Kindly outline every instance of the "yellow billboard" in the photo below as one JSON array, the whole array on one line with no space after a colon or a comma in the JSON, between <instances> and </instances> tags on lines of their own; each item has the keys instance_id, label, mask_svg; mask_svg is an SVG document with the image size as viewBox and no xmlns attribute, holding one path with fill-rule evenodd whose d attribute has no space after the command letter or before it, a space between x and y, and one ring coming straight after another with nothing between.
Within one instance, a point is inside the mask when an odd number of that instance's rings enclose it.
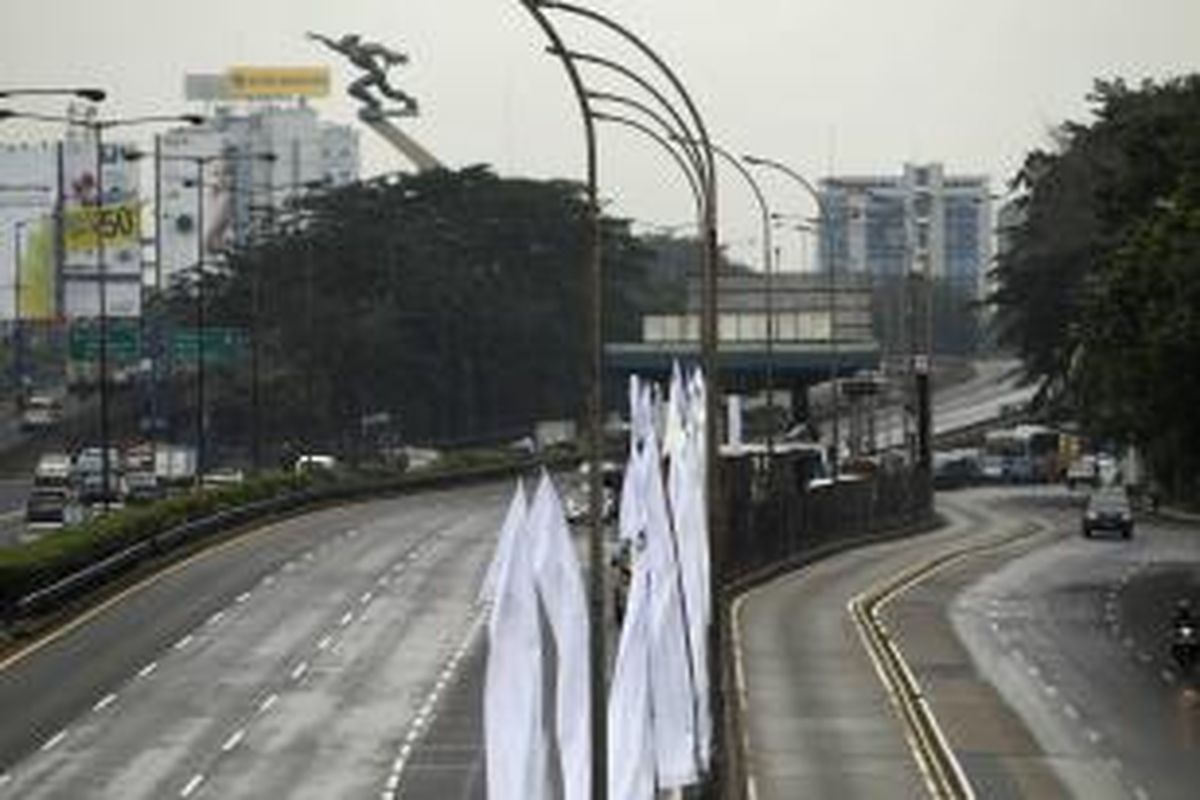
<instances>
[{"instance_id":1,"label":"yellow billboard","mask_svg":"<svg viewBox=\"0 0 1200 800\"><path fill-rule=\"evenodd\" d=\"M26 320L48 320L54 317L55 284L54 255L54 227L52 219L44 219L34 226L19 258L17 280L19 284L19 294L16 311L19 318Z\"/></svg>"},{"instance_id":2,"label":"yellow billboard","mask_svg":"<svg viewBox=\"0 0 1200 800\"><path fill-rule=\"evenodd\" d=\"M135 246L139 243L140 231L140 207L137 201L118 204L110 204L102 207L92 206L77 206L66 209L64 216L64 243L68 253L96 251L102 238L106 249Z\"/></svg>"},{"instance_id":3,"label":"yellow billboard","mask_svg":"<svg viewBox=\"0 0 1200 800\"><path fill-rule=\"evenodd\" d=\"M249 99L279 97L304 97L315 98L328 96L330 92L330 70L326 67L285 67L236 66L228 68L226 75L227 86L231 97L237 99Z\"/></svg>"}]
</instances>

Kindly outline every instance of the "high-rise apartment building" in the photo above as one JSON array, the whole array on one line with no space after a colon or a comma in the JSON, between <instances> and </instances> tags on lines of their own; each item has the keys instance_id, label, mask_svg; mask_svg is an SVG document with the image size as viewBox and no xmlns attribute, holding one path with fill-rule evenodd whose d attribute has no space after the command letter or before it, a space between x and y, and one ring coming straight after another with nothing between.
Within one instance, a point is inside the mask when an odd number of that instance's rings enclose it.
<instances>
[{"instance_id":1,"label":"high-rise apartment building","mask_svg":"<svg viewBox=\"0 0 1200 800\"><path fill-rule=\"evenodd\" d=\"M903 278L913 271L932 278L934 298L926 298L936 312L934 337L941 333L953 341L971 334L955 331L971 313L970 305L983 296L986 277L992 258L992 207L988 177L947 174L941 164L907 164L898 176L832 176L821 181L826 230L818 239L821 269L870 275L876 287L875 308L876 324L885 348L893 352L901 348L911 326L911 302L904 294ZM952 348L966 343L949 342Z\"/></svg>"},{"instance_id":2,"label":"high-rise apartment building","mask_svg":"<svg viewBox=\"0 0 1200 800\"><path fill-rule=\"evenodd\" d=\"M201 126L171 130L159 139L156 158L160 165L156 187L160 202L158 217L161 232L154 243L161 265L154 277L166 286L177 276L195 268L202 254L205 262L220 258L227 248L245 242L253 224L265 220L279 221L293 200L307 192L354 182L359 176L359 134L349 126L321 122L312 108L301 102L297 105L254 107L245 114L222 106ZM203 164L203 186L198 185Z\"/></svg>"}]
</instances>

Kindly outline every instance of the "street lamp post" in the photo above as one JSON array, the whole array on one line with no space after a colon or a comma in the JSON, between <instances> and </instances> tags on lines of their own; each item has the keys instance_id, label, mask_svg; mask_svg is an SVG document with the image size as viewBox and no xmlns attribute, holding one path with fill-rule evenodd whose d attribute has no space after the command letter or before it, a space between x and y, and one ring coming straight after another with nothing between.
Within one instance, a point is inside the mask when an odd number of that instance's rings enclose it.
<instances>
[{"instance_id":1,"label":"street lamp post","mask_svg":"<svg viewBox=\"0 0 1200 800\"><path fill-rule=\"evenodd\" d=\"M603 800L607 797L607 737L604 670L604 564L600 510L601 393L603 360L601 329L601 274L595 117L575 59L566 48L546 12L561 12L596 24L619 36L652 62L684 102L695 129L695 139L700 141L704 164L704 237L706 254L703 285L702 348L706 394L705 434L705 482L709 533L714 542L713 588L719 591L724 544L717 495L717 412L719 407L716 353L716 267L717 263L715 163L706 128L686 88L662 58L632 31L593 9L552 0L521 0L522 6L531 14L551 43L551 52L559 58L572 86L581 114L587 149L587 187L589 225L588 258L591 298L588 336L592 363L588 383L588 410L590 438L590 574L591 712L593 763L592 783L594 799ZM711 656L720 651L720 625L713 627ZM718 720L722 717L719 692L713 702Z\"/></svg>"},{"instance_id":2,"label":"street lamp post","mask_svg":"<svg viewBox=\"0 0 1200 800\"><path fill-rule=\"evenodd\" d=\"M587 338L590 361L585 380L589 475L589 672L590 678L589 699L592 751L591 787L593 800L607 800L607 733L605 617L604 613L606 560L603 552L601 463L602 449L602 299L603 279L601 251L602 247L598 193L598 156L595 122L585 86L577 66L566 53L562 38L545 12L547 5L539 0L520 0L521 4L537 23L557 54L570 83L580 111L586 155L586 186L585 267L589 302L586 316Z\"/></svg>"},{"instance_id":3,"label":"street lamp post","mask_svg":"<svg viewBox=\"0 0 1200 800\"><path fill-rule=\"evenodd\" d=\"M228 150L208 155L158 155L159 160L185 161L194 165L196 170L195 178L191 185L196 189L196 332L196 399L195 422L196 452L196 486L202 486L202 478L206 464L207 446L205 409L205 324L205 270L206 258L204 210L206 185L205 178L207 166L217 162L243 160L256 160L272 163L277 159L276 154L272 152L240 153L235 150Z\"/></svg>"},{"instance_id":4,"label":"street lamp post","mask_svg":"<svg viewBox=\"0 0 1200 800\"><path fill-rule=\"evenodd\" d=\"M102 456L102 503L106 511L109 505L111 482L108 369L107 267L105 257L105 233L108 218L104 207L103 152L103 133L110 128L159 123L177 123L200 124L204 119L196 115L157 115L112 119L51 115L0 108L0 122L9 119L25 119L34 121L60 123L83 127L91 133L95 140L96 228L95 235L97 258L99 341L100 432ZM103 99L104 95L100 90L79 90L91 94L91 99ZM22 90L26 93L47 93L40 90Z\"/></svg>"},{"instance_id":5,"label":"street lamp post","mask_svg":"<svg viewBox=\"0 0 1200 800\"><path fill-rule=\"evenodd\" d=\"M826 203L815 187L801 174L787 165L775 160L744 154L743 159L747 164L769 168L790 178L812 197L818 208L820 234L825 242L829 263L827 272L829 281L828 296L830 365L829 370L829 380L831 396L832 424L831 473L836 481L840 468L840 404L838 395L839 361L838 346L836 280L835 263L829 237L830 221Z\"/></svg>"},{"instance_id":6,"label":"street lamp post","mask_svg":"<svg viewBox=\"0 0 1200 800\"><path fill-rule=\"evenodd\" d=\"M13 290L13 312L14 326L13 333L14 347L13 362L15 382L18 391L22 391L23 363L23 342L21 297L22 285L21 275L22 259L22 233L27 224L28 220L18 220L13 226L14 245L13 250L14 273Z\"/></svg>"}]
</instances>

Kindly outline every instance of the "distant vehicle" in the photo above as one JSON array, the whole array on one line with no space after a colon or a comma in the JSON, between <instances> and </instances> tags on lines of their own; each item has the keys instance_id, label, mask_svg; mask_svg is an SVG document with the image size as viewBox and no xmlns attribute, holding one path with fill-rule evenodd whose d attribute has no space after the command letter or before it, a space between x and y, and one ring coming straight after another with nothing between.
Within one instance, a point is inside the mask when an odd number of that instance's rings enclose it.
<instances>
[{"instance_id":1,"label":"distant vehicle","mask_svg":"<svg viewBox=\"0 0 1200 800\"><path fill-rule=\"evenodd\" d=\"M58 527L64 525L68 520L68 509L70 502L70 496L66 488L48 487L35 487L27 500L25 508L25 521L32 526L45 526Z\"/></svg>"},{"instance_id":2,"label":"distant vehicle","mask_svg":"<svg viewBox=\"0 0 1200 800\"><path fill-rule=\"evenodd\" d=\"M194 448L178 445L157 445L154 450L153 461L153 471L161 485L169 486L189 485L195 481L196 473L196 452Z\"/></svg>"},{"instance_id":3,"label":"distant vehicle","mask_svg":"<svg viewBox=\"0 0 1200 800\"><path fill-rule=\"evenodd\" d=\"M47 453L40 456L34 471L33 486L43 488L56 488L66 490L70 488L72 475L72 463L70 457L64 453Z\"/></svg>"},{"instance_id":4,"label":"distant vehicle","mask_svg":"<svg viewBox=\"0 0 1200 800\"><path fill-rule=\"evenodd\" d=\"M292 468L296 474L302 474L335 470L339 462L334 456L326 454L302 454L297 457Z\"/></svg>"},{"instance_id":5,"label":"distant vehicle","mask_svg":"<svg viewBox=\"0 0 1200 800\"><path fill-rule=\"evenodd\" d=\"M217 469L205 473L202 477L202 486L210 488L216 488L240 484L244 482L245 476L242 470L234 469Z\"/></svg>"},{"instance_id":6,"label":"distant vehicle","mask_svg":"<svg viewBox=\"0 0 1200 800\"><path fill-rule=\"evenodd\" d=\"M971 449L956 450L933 453L933 473L932 478L934 487L938 489L953 489L978 483L983 478L978 451Z\"/></svg>"},{"instance_id":7,"label":"distant vehicle","mask_svg":"<svg viewBox=\"0 0 1200 800\"><path fill-rule=\"evenodd\" d=\"M134 471L124 475L123 486L126 503L134 504L143 504L157 501L165 496L164 487L160 484L156 475L151 471Z\"/></svg>"},{"instance_id":8,"label":"distant vehicle","mask_svg":"<svg viewBox=\"0 0 1200 800\"><path fill-rule=\"evenodd\" d=\"M1096 455L1084 454L1075 459L1069 466L1066 473L1065 481L1069 489L1074 490L1079 484L1095 488L1100 485L1100 466Z\"/></svg>"},{"instance_id":9,"label":"distant vehicle","mask_svg":"<svg viewBox=\"0 0 1200 800\"><path fill-rule=\"evenodd\" d=\"M25 400L22 407L20 424L23 431L49 430L55 427L61 422L62 414L62 403L58 398L50 394L34 393Z\"/></svg>"},{"instance_id":10,"label":"distant vehicle","mask_svg":"<svg viewBox=\"0 0 1200 800\"><path fill-rule=\"evenodd\" d=\"M1134 523L1131 508L1125 491L1121 488L1105 488L1092 493L1085 508L1082 523L1082 531L1085 538L1091 538L1097 531L1114 531L1120 534L1124 539L1132 538Z\"/></svg>"},{"instance_id":11,"label":"distant vehicle","mask_svg":"<svg viewBox=\"0 0 1200 800\"><path fill-rule=\"evenodd\" d=\"M1059 456L1059 433L1043 426L1031 425L1022 425L1015 428L991 431L986 434L982 464L983 478L993 482L1016 483L1052 482L1059 479L1062 471Z\"/></svg>"}]
</instances>

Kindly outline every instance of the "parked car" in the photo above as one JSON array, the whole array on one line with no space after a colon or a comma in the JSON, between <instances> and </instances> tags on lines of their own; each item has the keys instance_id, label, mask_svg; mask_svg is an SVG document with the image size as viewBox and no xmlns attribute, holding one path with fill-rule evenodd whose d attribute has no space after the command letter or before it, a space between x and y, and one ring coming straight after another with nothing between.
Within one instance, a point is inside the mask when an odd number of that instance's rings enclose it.
<instances>
[{"instance_id":1,"label":"parked car","mask_svg":"<svg viewBox=\"0 0 1200 800\"><path fill-rule=\"evenodd\" d=\"M1098 531L1115 531L1126 539L1131 538L1134 526L1134 520L1126 492L1120 488L1105 488L1092 493L1085 508L1082 523L1082 530L1084 537L1089 538Z\"/></svg>"}]
</instances>

